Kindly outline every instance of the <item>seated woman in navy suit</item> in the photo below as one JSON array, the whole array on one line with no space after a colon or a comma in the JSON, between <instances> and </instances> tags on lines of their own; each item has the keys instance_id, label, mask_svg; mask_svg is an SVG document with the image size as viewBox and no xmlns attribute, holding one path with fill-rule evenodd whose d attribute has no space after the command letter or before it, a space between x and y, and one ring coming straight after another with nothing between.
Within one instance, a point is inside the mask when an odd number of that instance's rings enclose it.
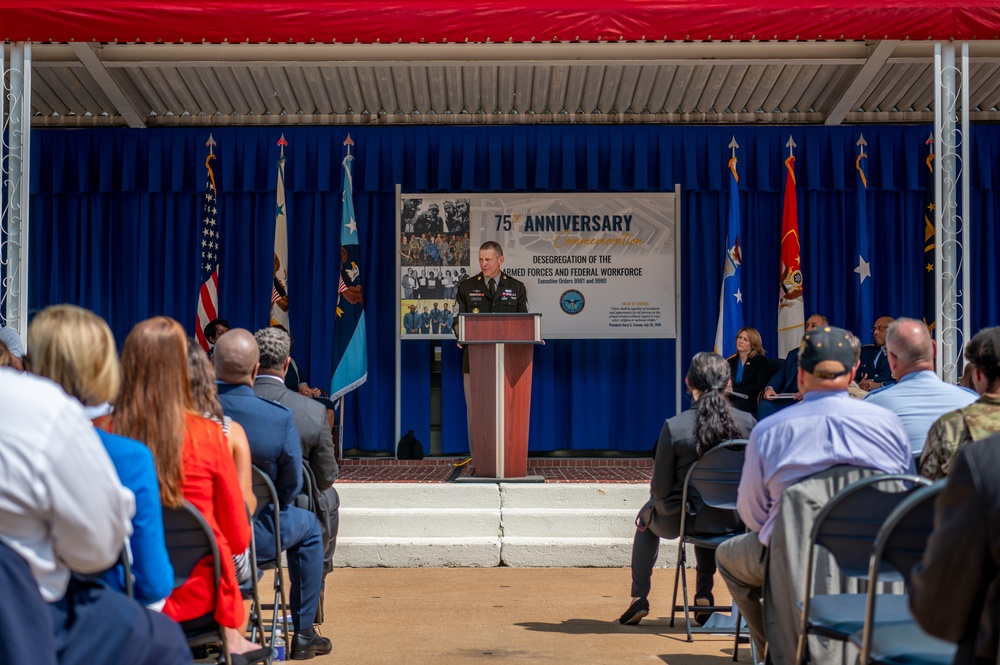
<instances>
[{"instance_id":1,"label":"seated woman in navy suit","mask_svg":"<svg viewBox=\"0 0 1000 665\"><path fill-rule=\"evenodd\" d=\"M732 380L732 393L730 399L734 407L751 414L756 414L759 396L770 379L767 361L759 332L751 327L744 327L738 332L736 340L737 353L728 359Z\"/></svg>"}]
</instances>

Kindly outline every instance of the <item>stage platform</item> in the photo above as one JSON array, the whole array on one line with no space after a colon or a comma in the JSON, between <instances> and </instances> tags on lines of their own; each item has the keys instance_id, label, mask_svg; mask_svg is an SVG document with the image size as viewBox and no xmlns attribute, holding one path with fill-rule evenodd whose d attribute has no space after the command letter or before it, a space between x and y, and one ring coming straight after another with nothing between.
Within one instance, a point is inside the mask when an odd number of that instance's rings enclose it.
<instances>
[{"instance_id":1,"label":"stage platform","mask_svg":"<svg viewBox=\"0 0 1000 665\"><path fill-rule=\"evenodd\" d=\"M341 461L340 478L336 484L341 500L341 525L335 562L344 567L550 567L615 567L629 565L636 513L648 499L653 460L646 458L529 458L528 474L544 477L544 482L455 482L469 473L468 465L455 467L466 458L441 458L399 461L388 458L348 458ZM673 565L673 547L662 546L660 565Z\"/></svg>"},{"instance_id":2,"label":"stage platform","mask_svg":"<svg viewBox=\"0 0 1000 665\"><path fill-rule=\"evenodd\" d=\"M437 483L454 482L457 477L470 477L472 464L457 467L466 457L429 457L422 460L396 460L392 458L348 458L340 461L340 477L337 483L392 483ZM652 478L653 462L652 458L573 458L548 457L544 458L528 458L528 476L543 476L545 483L629 483L648 484Z\"/></svg>"}]
</instances>

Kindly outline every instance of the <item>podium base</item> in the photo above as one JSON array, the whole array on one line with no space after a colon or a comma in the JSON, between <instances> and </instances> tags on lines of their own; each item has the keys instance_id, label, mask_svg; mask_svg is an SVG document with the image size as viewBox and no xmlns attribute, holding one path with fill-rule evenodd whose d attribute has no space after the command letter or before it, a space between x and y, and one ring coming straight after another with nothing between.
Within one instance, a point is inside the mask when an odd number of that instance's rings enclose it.
<instances>
[{"instance_id":1,"label":"podium base","mask_svg":"<svg viewBox=\"0 0 1000 665\"><path fill-rule=\"evenodd\" d=\"M472 476L463 476L458 478L453 482L462 483L540 483L544 482L544 476L538 475L527 476L514 478L499 478Z\"/></svg>"}]
</instances>

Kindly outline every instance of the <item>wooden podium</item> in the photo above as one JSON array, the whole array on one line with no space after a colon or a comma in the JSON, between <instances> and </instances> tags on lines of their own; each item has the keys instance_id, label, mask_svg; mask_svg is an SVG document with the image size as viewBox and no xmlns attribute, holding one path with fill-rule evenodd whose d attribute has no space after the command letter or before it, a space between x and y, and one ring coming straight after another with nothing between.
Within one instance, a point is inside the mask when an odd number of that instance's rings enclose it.
<instances>
[{"instance_id":1,"label":"wooden podium","mask_svg":"<svg viewBox=\"0 0 1000 665\"><path fill-rule=\"evenodd\" d=\"M458 341L469 349L471 408L470 446L475 464L475 476L499 479L526 478L531 387L533 344L541 344L540 313L464 313L458 315Z\"/></svg>"}]
</instances>

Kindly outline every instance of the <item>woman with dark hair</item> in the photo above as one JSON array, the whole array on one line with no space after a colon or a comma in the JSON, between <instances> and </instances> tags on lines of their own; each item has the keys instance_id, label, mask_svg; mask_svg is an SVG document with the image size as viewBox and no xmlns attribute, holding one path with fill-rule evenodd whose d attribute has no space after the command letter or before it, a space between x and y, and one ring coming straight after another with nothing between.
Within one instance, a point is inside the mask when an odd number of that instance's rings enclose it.
<instances>
[{"instance_id":1,"label":"woman with dark hair","mask_svg":"<svg viewBox=\"0 0 1000 665\"><path fill-rule=\"evenodd\" d=\"M955 456L966 445L980 441L1000 431L1000 326L980 330L967 344L964 351L966 362L964 373L970 375L972 386L981 397L970 405L943 415L930 427L919 464L919 474L934 480L946 477Z\"/></svg>"},{"instance_id":2,"label":"woman with dark hair","mask_svg":"<svg viewBox=\"0 0 1000 665\"><path fill-rule=\"evenodd\" d=\"M679 537L682 487L687 471L695 461L718 444L729 439L747 437L756 420L748 414L734 410L725 397L730 381L729 365L722 357L712 353L700 352L693 357L685 381L694 401L694 406L667 420L662 429L656 448L650 500L640 512L634 537L631 563L632 577L632 602L618 622L635 625L649 613L648 597L652 572L657 559L660 538L673 539ZM733 512L702 507L698 494L689 492L689 510L694 508L694 515L689 515L690 533L713 533L729 531L738 525ZM697 574L695 605L714 605L712 594L713 580L716 569L714 549L695 547Z\"/></svg>"},{"instance_id":3,"label":"woman with dark hair","mask_svg":"<svg viewBox=\"0 0 1000 665\"><path fill-rule=\"evenodd\" d=\"M226 632L228 646L234 662L249 663L266 658L268 651L245 639L239 629L246 617L231 553L244 551L249 544L251 533L235 464L220 424L202 416L194 406L187 362L187 337L179 323L167 317L155 317L138 323L126 338L122 353L123 384L110 421L112 432L144 441L152 452L160 482L160 498L164 506L177 507L186 499L197 508L212 528L218 544L222 569L218 604L212 586L213 572L209 561L200 562L187 580L169 596L163 612L180 623L213 612L216 619Z\"/></svg>"},{"instance_id":4,"label":"woman with dark hair","mask_svg":"<svg viewBox=\"0 0 1000 665\"><path fill-rule=\"evenodd\" d=\"M744 327L737 333L736 344L737 352L728 359L732 382L732 392L729 396L732 403L736 408L751 414L756 414L758 406L758 399L770 378L767 361L759 332L751 327Z\"/></svg>"},{"instance_id":5,"label":"woman with dark hair","mask_svg":"<svg viewBox=\"0 0 1000 665\"><path fill-rule=\"evenodd\" d=\"M241 425L223 414L223 410L219 401L214 367L199 343L193 337L187 339L187 357L193 404L196 411L222 425L224 434L235 464L243 498L251 514L256 510L256 500L252 484L252 461L249 443L245 431Z\"/></svg>"}]
</instances>

